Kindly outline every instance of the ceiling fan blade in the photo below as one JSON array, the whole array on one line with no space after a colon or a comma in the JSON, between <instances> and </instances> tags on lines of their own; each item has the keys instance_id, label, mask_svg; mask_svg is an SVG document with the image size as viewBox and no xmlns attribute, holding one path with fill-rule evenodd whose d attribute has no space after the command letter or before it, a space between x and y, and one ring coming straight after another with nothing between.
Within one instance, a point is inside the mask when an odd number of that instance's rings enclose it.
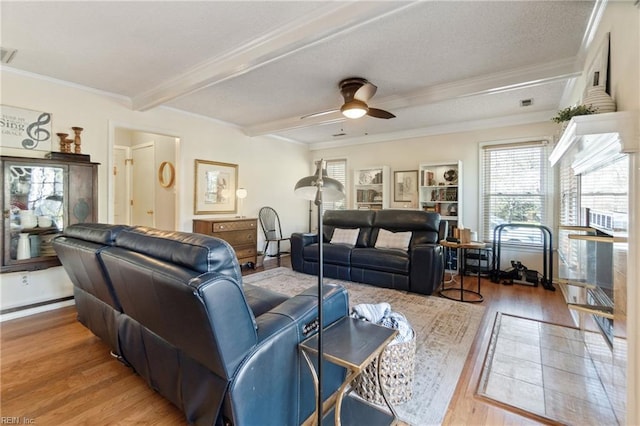
<instances>
[{"instance_id":1,"label":"ceiling fan blade","mask_svg":"<svg viewBox=\"0 0 640 426\"><path fill-rule=\"evenodd\" d=\"M300 117L300 119L304 119L311 118L315 117L329 114L341 111L338 109L331 109L333 110L328 110L314 113L308 114Z\"/></svg>"},{"instance_id":2,"label":"ceiling fan blade","mask_svg":"<svg viewBox=\"0 0 640 426\"><path fill-rule=\"evenodd\" d=\"M376 86L369 82L367 82L360 87L354 94L354 99L356 99L366 103L370 99L374 96L377 90L377 86Z\"/></svg>"},{"instance_id":3,"label":"ceiling fan blade","mask_svg":"<svg viewBox=\"0 0 640 426\"><path fill-rule=\"evenodd\" d=\"M369 108L367 115L377 118L388 119L394 118L397 117L393 114L387 111L375 108Z\"/></svg>"}]
</instances>

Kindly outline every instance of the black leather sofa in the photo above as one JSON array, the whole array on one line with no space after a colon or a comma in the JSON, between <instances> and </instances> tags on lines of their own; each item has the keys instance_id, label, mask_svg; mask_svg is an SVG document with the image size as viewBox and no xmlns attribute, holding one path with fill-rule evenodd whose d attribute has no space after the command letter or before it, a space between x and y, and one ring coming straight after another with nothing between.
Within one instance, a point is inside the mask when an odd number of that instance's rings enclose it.
<instances>
[{"instance_id":1,"label":"black leather sofa","mask_svg":"<svg viewBox=\"0 0 640 426\"><path fill-rule=\"evenodd\" d=\"M299 425L313 413L316 402L311 374L298 349L298 344L315 331L310 326L317 318L317 289L313 287L292 298L253 285L243 285L239 266L231 245L217 238L196 234L164 231L143 227L130 227L99 224L79 224L67 227L63 236L56 238L53 245L73 284L79 321L104 340L116 356L129 365L152 387L182 410L189 424L209 425ZM349 314L347 291L340 286L325 285L324 320L326 326ZM324 363L324 395L330 396L344 380L345 370L332 364Z\"/></svg>"},{"instance_id":2,"label":"black leather sofa","mask_svg":"<svg viewBox=\"0 0 640 426\"><path fill-rule=\"evenodd\" d=\"M443 249L439 242L446 234L446 221L441 221L438 213L418 211L388 209L375 211L349 210L334 210L326 211L323 218L324 238L324 276L429 295L433 293L441 283L444 264ZM317 234L294 233L291 237L291 257L293 269L300 272L317 275L319 247ZM387 235L391 234L404 233L407 239L407 248L376 247L385 231ZM342 230L358 230L355 244L331 242L337 229Z\"/></svg>"}]
</instances>

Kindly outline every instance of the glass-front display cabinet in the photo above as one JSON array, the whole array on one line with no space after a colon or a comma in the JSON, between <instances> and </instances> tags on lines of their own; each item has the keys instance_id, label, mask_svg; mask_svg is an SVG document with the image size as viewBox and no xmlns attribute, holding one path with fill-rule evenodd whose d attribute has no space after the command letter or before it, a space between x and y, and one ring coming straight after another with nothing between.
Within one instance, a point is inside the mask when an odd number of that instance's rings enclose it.
<instances>
[{"instance_id":1,"label":"glass-front display cabinet","mask_svg":"<svg viewBox=\"0 0 640 426\"><path fill-rule=\"evenodd\" d=\"M85 161L69 161L1 156L3 186L4 190L2 198L3 214L3 239L1 272L31 271L61 265L52 246L52 240L63 232L64 227L74 223L93 222L97 221L97 164Z\"/></svg>"}]
</instances>

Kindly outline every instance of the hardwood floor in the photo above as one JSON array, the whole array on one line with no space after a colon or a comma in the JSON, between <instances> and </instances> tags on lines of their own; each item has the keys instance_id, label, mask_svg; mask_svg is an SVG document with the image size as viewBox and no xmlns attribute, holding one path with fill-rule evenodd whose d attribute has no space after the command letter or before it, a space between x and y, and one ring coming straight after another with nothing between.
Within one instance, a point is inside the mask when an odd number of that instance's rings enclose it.
<instances>
[{"instance_id":1,"label":"hardwood floor","mask_svg":"<svg viewBox=\"0 0 640 426\"><path fill-rule=\"evenodd\" d=\"M110 356L106 345L75 320L75 308L68 307L24 318L5 322L0 325L1 340L0 415L4 417L18 417L21 424L31 422L40 425L89 425L134 424L177 425L186 424L182 413L165 399L146 386L143 380L122 364ZM482 280L482 293L486 310L443 424L450 425L479 425L546 424L542 420L515 413L475 396L476 389L496 314L500 312L568 326L573 325L560 291L552 292L539 287L519 286L507 286ZM275 259L269 259L254 272L277 267ZM290 267L289 257L283 257L282 266ZM465 279L465 285L475 286L475 279Z\"/></svg>"}]
</instances>

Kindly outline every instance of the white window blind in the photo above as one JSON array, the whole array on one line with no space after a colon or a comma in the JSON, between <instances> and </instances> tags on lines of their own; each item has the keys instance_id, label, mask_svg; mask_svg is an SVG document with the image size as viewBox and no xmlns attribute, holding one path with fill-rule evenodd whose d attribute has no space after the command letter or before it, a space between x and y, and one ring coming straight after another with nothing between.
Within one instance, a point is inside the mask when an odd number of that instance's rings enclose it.
<instances>
[{"instance_id":1,"label":"white window blind","mask_svg":"<svg viewBox=\"0 0 640 426\"><path fill-rule=\"evenodd\" d=\"M625 214L628 213L628 184L629 174L628 159L624 156L615 161L598 169L580 176L581 180L580 190L581 198L581 207L600 211Z\"/></svg>"},{"instance_id":2,"label":"white window blind","mask_svg":"<svg viewBox=\"0 0 640 426\"><path fill-rule=\"evenodd\" d=\"M513 224L521 223L550 226L550 201L549 192L550 172L548 164L548 141L535 141L520 143L482 146L481 222L483 239L492 240L495 226L508 223ZM534 228L525 228L509 227L502 230L500 242L535 245L543 245L542 232Z\"/></svg>"},{"instance_id":3,"label":"white window blind","mask_svg":"<svg viewBox=\"0 0 640 426\"><path fill-rule=\"evenodd\" d=\"M327 175L332 178L337 180L342 183L345 187L346 192L346 169L347 163L346 159L336 159L334 160L326 160ZM323 202L323 210L342 210L346 209L346 196L343 200L332 202Z\"/></svg>"}]
</instances>

